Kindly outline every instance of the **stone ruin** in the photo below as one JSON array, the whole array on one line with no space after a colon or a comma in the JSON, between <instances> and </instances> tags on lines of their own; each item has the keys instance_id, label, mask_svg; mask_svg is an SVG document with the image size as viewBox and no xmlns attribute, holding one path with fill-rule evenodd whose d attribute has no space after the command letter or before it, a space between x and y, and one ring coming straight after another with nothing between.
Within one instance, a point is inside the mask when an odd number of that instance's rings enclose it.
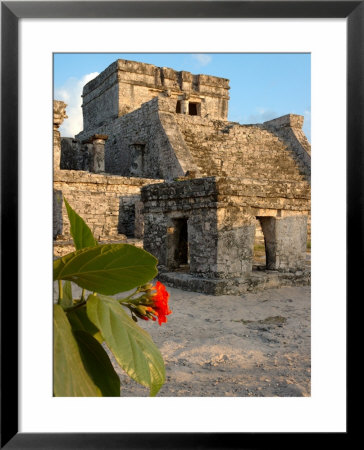
<instances>
[{"instance_id":1,"label":"stone ruin","mask_svg":"<svg viewBox=\"0 0 364 450\"><path fill-rule=\"evenodd\" d=\"M244 125L228 121L229 80L205 75L198 75L131 61L117 60L83 88L83 130L73 138L61 138L57 129L65 113L65 103L55 101L54 130L54 232L56 254L60 255L68 250L69 231L62 199L62 194L86 221L101 242L143 238L143 247L159 259L159 278L168 284L188 290L213 294L238 294L249 290L283 285L309 284L310 272L306 259L307 237L310 232L310 182L311 148L302 130L303 117L291 114L260 124ZM254 271L253 258L254 244L259 238L264 239L266 265Z\"/></svg>"}]
</instances>

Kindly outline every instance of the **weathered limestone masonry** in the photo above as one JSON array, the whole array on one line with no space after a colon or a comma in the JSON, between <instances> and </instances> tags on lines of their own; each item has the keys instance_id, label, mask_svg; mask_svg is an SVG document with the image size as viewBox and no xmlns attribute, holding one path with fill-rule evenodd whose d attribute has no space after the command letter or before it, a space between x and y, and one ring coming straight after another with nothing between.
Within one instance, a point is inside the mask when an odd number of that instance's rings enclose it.
<instances>
[{"instance_id":1,"label":"weathered limestone masonry","mask_svg":"<svg viewBox=\"0 0 364 450\"><path fill-rule=\"evenodd\" d=\"M60 170L62 159L66 159L63 153L61 159L61 140L58 128L66 117L65 112L66 105L62 102L54 101L54 164L53 209L53 236L55 240L54 255L59 256L74 250L72 246L68 220L63 198L66 197L71 206L86 220L96 238L101 241L117 241L124 240L129 236L141 238L143 234L144 223L140 201L140 190L143 185L157 183L163 181L139 178L128 178L101 173L103 161L104 146L107 136L101 135L93 135L85 145L89 156L89 162L87 166L93 173L80 170ZM73 155L70 160L78 160Z\"/></svg>"},{"instance_id":2,"label":"weathered limestone masonry","mask_svg":"<svg viewBox=\"0 0 364 450\"><path fill-rule=\"evenodd\" d=\"M305 271L307 228L307 215L309 208L310 192L306 182L257 181L248 178L239 179L216 177L208 177L146 186L142 190L142 200L144 204L145 222L144 248L154 254L159 260L162 277L167 283L189 290L215 294L238 294L259 285L273 286L279 284L308 283L308 275ZM261 223L266 243L267 268L275 271L275 277L268 278L261 273L253 275L251 271L256 219Z\"/></svg>"},{"instance_id":3,"label":"weathered limestone masonry","mask_svg":"<svg viewBox=\"0 0 364 450\"><path fill-rule=\"evenodd\" d=\"M143 236L143 212L145 225L144 247L159 258L161 277L170 284L186 289L210 293L238 293L257 288L308 283L310 276L305 264L307 235L310 231L310 188L311 154L310 145L302 131L303 117L291 114L260 124L244 125L227 121L229 80L205 75L197 75L130 61L118 60L85 86L83 92L84 129L74 138L62 138L60 155L60 137L55 135L55 158L59 167L55 172L56 204L60 190L91 226L100 240L123 238L119 235ZM253 270L253 244L259 237L264 238L267 270ZM68 233L67 228L61 226L66 212L59 207L55 209L55 236Z\"/></svg>"},{"instance_id":4,"label":"weathered limestone masonry","mask_svg":"<svg viewBox=\"0 0 364 450\"><path fill-rule=\"evenodd\" d=\"M87 131L92 128L100 126L115 118L129 113L139 108L144 103L157 96L167 96L174 100L176 110L180 109L182 113L198 114L204 116L208 113L211 118L227 119L229 80L205 75L194 75L185 71L178 72L172 69L136 62L119 59L113 63L97 77L85 85L83 92L83 104L84 130Z\"/></svg>"},{"instance_id":5,"label":"weathered limestone masonry","mask_svg":"<svg viewBox=\"0 0 364 450\"><path fill-rule=\"evenodd\" d=\"M194 167L191 156L175 121L175 104L168 99L156 98L144 104L137 110L116 119L100 127L85 131L77 135L78 142L83 142L93 135L101 134L109 136L105 144L105 172L124 176L135 177L172 179L178 176L183 176L186 171ZM76 154L82 154L82 146L80 143ZM76 161L81 161L83 156L76 156Z\"/></svg>"},{"instance_id":6,"label":"weathered limestone masonry","mask_svg":"<svg viewBox=\"0 0 364 450\"><path fill-rule=\"evenodd\" d=\"M143 217L139 209L135 209L135 204L140 202L140 190L143 185L159 181L139 178L126 178L112 175L96 174L80 171L61 170L54 173L54 180L55 200L54 204L55 228L59 240L64 241L68 250L68 243L70 239L69 224L62 196L66 197L69 203L86 222L90 227L96 239L101 241L110 240L125 240L125 236L132 236L143 237ZM63 252L65 244L57 250L58 254Z\"/></svg>"},{"instance_id":7,"label":"weathered limestone masonry","mask_svg":"<svg viewBox=\"0 0 364 450\"><path fill-rule=\"evenodd\" d=\"M54 171L60 170L61 148L61 140L60 133L58 129L64 120L67 116L65 110L66 106L67 106L64 102L55 100L53 103L53 151Z\"/></svg>"}]
</instances>

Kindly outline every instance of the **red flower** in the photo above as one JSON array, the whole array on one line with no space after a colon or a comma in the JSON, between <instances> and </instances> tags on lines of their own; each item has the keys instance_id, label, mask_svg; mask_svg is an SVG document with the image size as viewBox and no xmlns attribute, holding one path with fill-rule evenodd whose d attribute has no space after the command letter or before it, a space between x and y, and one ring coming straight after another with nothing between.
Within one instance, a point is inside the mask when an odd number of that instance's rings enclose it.
<instances>
[{"instance_id":1,"label":"red flower","mask_svg":"<svg viewBox=\"0 0 364 450\"><path fill-rule=\"evenodd\" d=\"M137 293L144 293L139 297L132 299L128 298L120 300L120 303L129 308L132 314L133 321L137 321L137 317L144 320L148 320L150 319L154 321L158 318L159 325L167 322L166 316L172 313L168 305L169 294L163 284L158 281L155 286L149 283L138 288Z\"/></svg>"},{"instance_id":2,"label":"red flower","mask_svg":"<svg viewBox=\"0 0 364 450\"><path fill-rule=\"evenodd\" d=\"M172 313L168 306L169 293L167 291L164 285L158 281L155 287L156 293L150 298L154 302L153 309L158 319L159 326L160 325L167 322L166 316Z\"/></svg>"}]
</instances>

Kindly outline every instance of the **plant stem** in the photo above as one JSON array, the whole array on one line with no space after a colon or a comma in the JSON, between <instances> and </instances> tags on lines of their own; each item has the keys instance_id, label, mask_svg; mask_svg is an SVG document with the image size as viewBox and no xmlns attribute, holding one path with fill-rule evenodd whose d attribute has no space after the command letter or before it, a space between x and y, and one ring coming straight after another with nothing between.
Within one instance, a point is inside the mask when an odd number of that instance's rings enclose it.
<instances>
[{"instance_id":1,"label":"plant stem","mask_svg":"<svg viewBox=\"0 0 364 450\"><path fill-rule=\"evenodd\" d=\"M135 290L135 291L128 296L124 298L120 299L118 299L118 302L121 303L126 302L132 298L130 297L133 297L138 291L138 289Z\"/></svg>"},{"instance_id":2,"label":"plant stem","mask_svg":"<svg viewBox=\"0 0 364 450\"><path fill-rule=\"evenodd\" d=\"M84 301L85 301L85 294L86 290L84 288L82 289L81 300Z\"/></svg>"},{"instance_id":3,"label":"plant stem","mask_svg":"<svg viewBox=\"0 0 364 450\"><path fill-rule=\"evenodd\" d=\"M60 304L63 299L63 291L62 280L58 280L59 294L58 300L58 304Z\"/></svg>"}]
</instances>

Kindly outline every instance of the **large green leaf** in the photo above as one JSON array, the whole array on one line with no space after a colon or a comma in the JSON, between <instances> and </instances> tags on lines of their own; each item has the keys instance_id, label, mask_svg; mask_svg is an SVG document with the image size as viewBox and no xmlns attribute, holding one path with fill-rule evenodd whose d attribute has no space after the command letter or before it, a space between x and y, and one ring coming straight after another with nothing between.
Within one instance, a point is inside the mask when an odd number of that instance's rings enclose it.
<instances>
[{"instance_id":1,"label":"large green leaf","mask_svg":"<svg viewBox=\"0 0 364 450\"><path fill-rule=\"evenodd\" d=\"M61 306L54 304L54 344L53 367L53 387L55 396L64 397L90 397L101 396L101 392L90 377L87 372L82 361L79 348L72 332L70 324Z\"/></svg>"},{"instance_id":2,"label":"large green leaf","mask_svg":"<svg viewBox=\"0 0 364 450\"><path fill-rule=\"evenodd\" d=\"M91 230L80 216L74 211L65 198L64 199L70 224L70 232L72 236L74 243L75 247L77 250L98 245L98 244L93 235Z\"/></svg>"},{"instance_id":3,"label":"large green leaf","mask_svg":"<svg viewBox=\"0 0 364 450\"><path fill-rule=\"evenodd\" d=\"M103 342L103 338L100 332L96 326L89 320L86 309L86 305L78 308L74 310L66 313L69 320L73 331L81 330L86 332L93 336L97 341L101 343Z\"/></svg>"},{"instance_id":4,"label":"large green leaf","mask_svg":"<svg viewBox=\"0 0 364 450\"><path fill-rule=\"evenodd\" d=\"M115 299L95 294L89 296L87 303L87 313L89 318L101 332L104 338L106 343L114 355L118 363L125 371L129 376L139 383L150 388L150 396L156 395L165 381L165 371L164 362L159 350L156 346L147 332L141 328L132 320Z\"/></svg>"},{"instance_id":5,"label":"large green leaf","mask_svg":"<svg viewBox=\"0 0 364 450\"><path fill-rule=\"evenodd\" d=\"M65 265L72 260L75 256L75 255L79 255L83 253L88 251L88 249L87 248L78 251L69 253L60 258L54 260L53 263L53 279L56 280L60 280L59 275Z\"/></svg>"},{"instance_id":6,"label":"large green leaf","mask_svg":"<svg viewBox=\"0 0 364 450\"><path fill-rule=\"evenodd\" d=\"M81 330L75 330L74 335L80 348L81 358L88 373L99 388L105 397L120 397L120 380L112 365L108 356L104 349L97 340L92 337L89 333Z\"/></svg>"},{"instance_id":7,"label":"large green leaf","mask_svg":"<svg viewBox=\"0 0 364 450\"><path fill-rule=\"evenodd\" d=\"M128 244L106 244L95 247L79 250L68 254L54 261L54 280L69 280L90 291L99 292L106 295L111 295L129 290L146 283L156 276L157 272L156 266L157 262L156 258L144 250Z\"/></svg>"}]
</instances>

